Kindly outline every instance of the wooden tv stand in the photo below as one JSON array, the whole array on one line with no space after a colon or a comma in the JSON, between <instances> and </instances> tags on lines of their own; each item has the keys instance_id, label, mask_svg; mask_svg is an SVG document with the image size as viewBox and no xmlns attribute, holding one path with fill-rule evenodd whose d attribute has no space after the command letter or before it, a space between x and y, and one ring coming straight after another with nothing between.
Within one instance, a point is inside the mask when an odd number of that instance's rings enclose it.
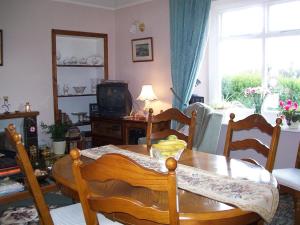
<instances>
[{"instance_id":1,"label":"wooden tv stand","mask_svg":"<svg viewBox=\"0 0 300 225\"><path fill-rule=\"evenodd\" d=\"M119 118L112 118L97 116L91 116L91 127L93 146L100 146L109 144L120 145L137 144L137 139L140 137L146 136L147 123L147 119L138 119L133 117ZM170 121L162 122L153 124L153 132L163 130L170 126Z\"/></svg>"}]
</instances>

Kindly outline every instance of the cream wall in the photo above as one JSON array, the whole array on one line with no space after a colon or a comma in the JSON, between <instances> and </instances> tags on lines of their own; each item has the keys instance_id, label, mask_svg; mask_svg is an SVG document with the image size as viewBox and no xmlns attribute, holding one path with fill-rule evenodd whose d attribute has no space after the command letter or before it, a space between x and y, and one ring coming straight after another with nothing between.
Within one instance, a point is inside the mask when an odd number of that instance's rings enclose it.
<instances>
[{"instance_id":1,"label":"cream wall","mask_svg":"<svg viewBox=\"0 0 300 225\"><path fill-rule=\"evenodd\" d=\"M115 12L111 10L107 10L46 0L0 0L0 27L3 31L4 46L4 66L0 66L0 105L3 101L2 96L8 96L11 107L11 111L23 109L23 105L28 101L32 105L32 109L40 112L38 121L53 122L52 79L51 54L51 28L93 32L108 33L109 69L110 78L114 78L115 70ZM39 142L43 141L44 136L39 129Z\"/></svg>"},{"instance_id":2,"label":"cream wall","mask_svg":"<svg viewBox=\"0 0 300 225\"><path fill-rule=\"evenodd\" d=\"M171 108L172 94L170 90L171 84L170 51L169 5L169 0L154 0L143 4L116 10L116 78L122 80L128 81L131 94L136 103L143 107L143 103L135 100L139 94L143 84L152 84L155 92L159 100L152 105L156 113L161 109ZM148 62L132 62L131 47L131 39L144 38L146 37L153 37L153 43L154 61ZM132 23L137 20L145 22L145 32L138 32L134 34L130 33L129 30ZM138 109L137 105L135 103L135 109Z\"/></svg>"}]
</instances>

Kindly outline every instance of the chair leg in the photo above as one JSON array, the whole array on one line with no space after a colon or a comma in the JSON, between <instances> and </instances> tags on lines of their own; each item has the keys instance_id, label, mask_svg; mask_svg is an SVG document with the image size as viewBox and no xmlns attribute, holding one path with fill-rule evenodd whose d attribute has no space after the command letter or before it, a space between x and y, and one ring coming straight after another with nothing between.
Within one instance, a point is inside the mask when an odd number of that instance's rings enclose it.
<instances>
[{"instance_id":1,"label":"chair leg","mask_svg":"<svg viewBox=\"0 0 300 225\"><path fill-rule=\"evenodd\" d=\"M293 224L297 225L300 225L300 193L299 191L295 191L294 196L293 194L294 199L294 203L295 215L295 223Z\"/></svg>"}]
</instances>

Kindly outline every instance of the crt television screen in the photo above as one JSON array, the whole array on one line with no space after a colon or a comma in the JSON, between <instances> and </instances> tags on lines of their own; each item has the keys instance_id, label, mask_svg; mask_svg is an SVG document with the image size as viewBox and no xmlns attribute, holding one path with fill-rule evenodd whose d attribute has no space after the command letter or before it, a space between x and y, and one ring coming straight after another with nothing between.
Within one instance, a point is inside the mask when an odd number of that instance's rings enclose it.
<instances>
[{"instance_id":1,"label":"crt television screen","mask_svg":"<svg viewBox=\"0 0 300 225\"><path fill-rule=\"evenodd\" d=\"M128 86L127 83L102 83L97 86L97 101L99 108L100 115L101 114L107 116L125 116L130 114L131 109L132 105L132 101L131 96L128 90Z\"/></svg>"}]
</instances>

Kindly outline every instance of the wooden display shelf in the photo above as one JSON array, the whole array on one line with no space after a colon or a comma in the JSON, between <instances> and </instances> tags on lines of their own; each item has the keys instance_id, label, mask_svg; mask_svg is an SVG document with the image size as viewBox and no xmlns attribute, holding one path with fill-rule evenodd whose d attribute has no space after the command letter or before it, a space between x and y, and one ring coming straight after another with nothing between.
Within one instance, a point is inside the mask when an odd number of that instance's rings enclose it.
<instances>
[{"instance_id":1,"label":"wooden display shelf","mask_svg":"<svg viewBox=\"0 0 300 225\"><path fill-rule=\"evenodd\" d=\"M40 114L39 113L38 111L34 111L30 112L16 112L4 113L0 114L0 120L1 120L7 119L18 118L35 117Z\"/></svg>"},{"instance_id":2,"label":"wooden display shelf","mask_svg":"<svg viewBox=\"0 0 300 225\"><path fill-rule=\"evenodd\" d=\"M104 67L104 65L88 65L74 64L58 64L57 67Z\"/></svg>"},{"instance_id":3,"label":"wooden display shelf","mask_svg":"<svg viewBox=\"0 0 300 225\"><path fill-rule=\"evenodd\" d=\"M97 96L91 93L76 95L78 94L62 95L62 92L58 92L58 86L62 87L64 82L71 84L73 80L72 76L67 76L74 72L75 73L78 84L82 84L86 83L86 80L95 78L107 80L108 78L108 35L103 33L96 33L76 31L52 29L51 35L52 43L52 77L53 97L54 119L57 122L60 118L59 108L64 112L69 112L70 106L64 102L59 102L60 98L67 98L91 96ZM103 62L99 61L100 64L95 65L87 64L79 64L79 61L75 64L68 62L67 64L63 64L63 62L57 62L57 54L58 52L65 56L68 55L72 55L78 58L80 57L80 51L82 47L87 47L86 55L99 55L103 58ZM89 111L88 104L80 104L83 103L94 103L93 99L85 98L84 99L78 98L74 99L74 103L78 105L76 111L83 112ZM79 45L73 42L74 38L81 43Z\"/></svg>"}]
</instances>

